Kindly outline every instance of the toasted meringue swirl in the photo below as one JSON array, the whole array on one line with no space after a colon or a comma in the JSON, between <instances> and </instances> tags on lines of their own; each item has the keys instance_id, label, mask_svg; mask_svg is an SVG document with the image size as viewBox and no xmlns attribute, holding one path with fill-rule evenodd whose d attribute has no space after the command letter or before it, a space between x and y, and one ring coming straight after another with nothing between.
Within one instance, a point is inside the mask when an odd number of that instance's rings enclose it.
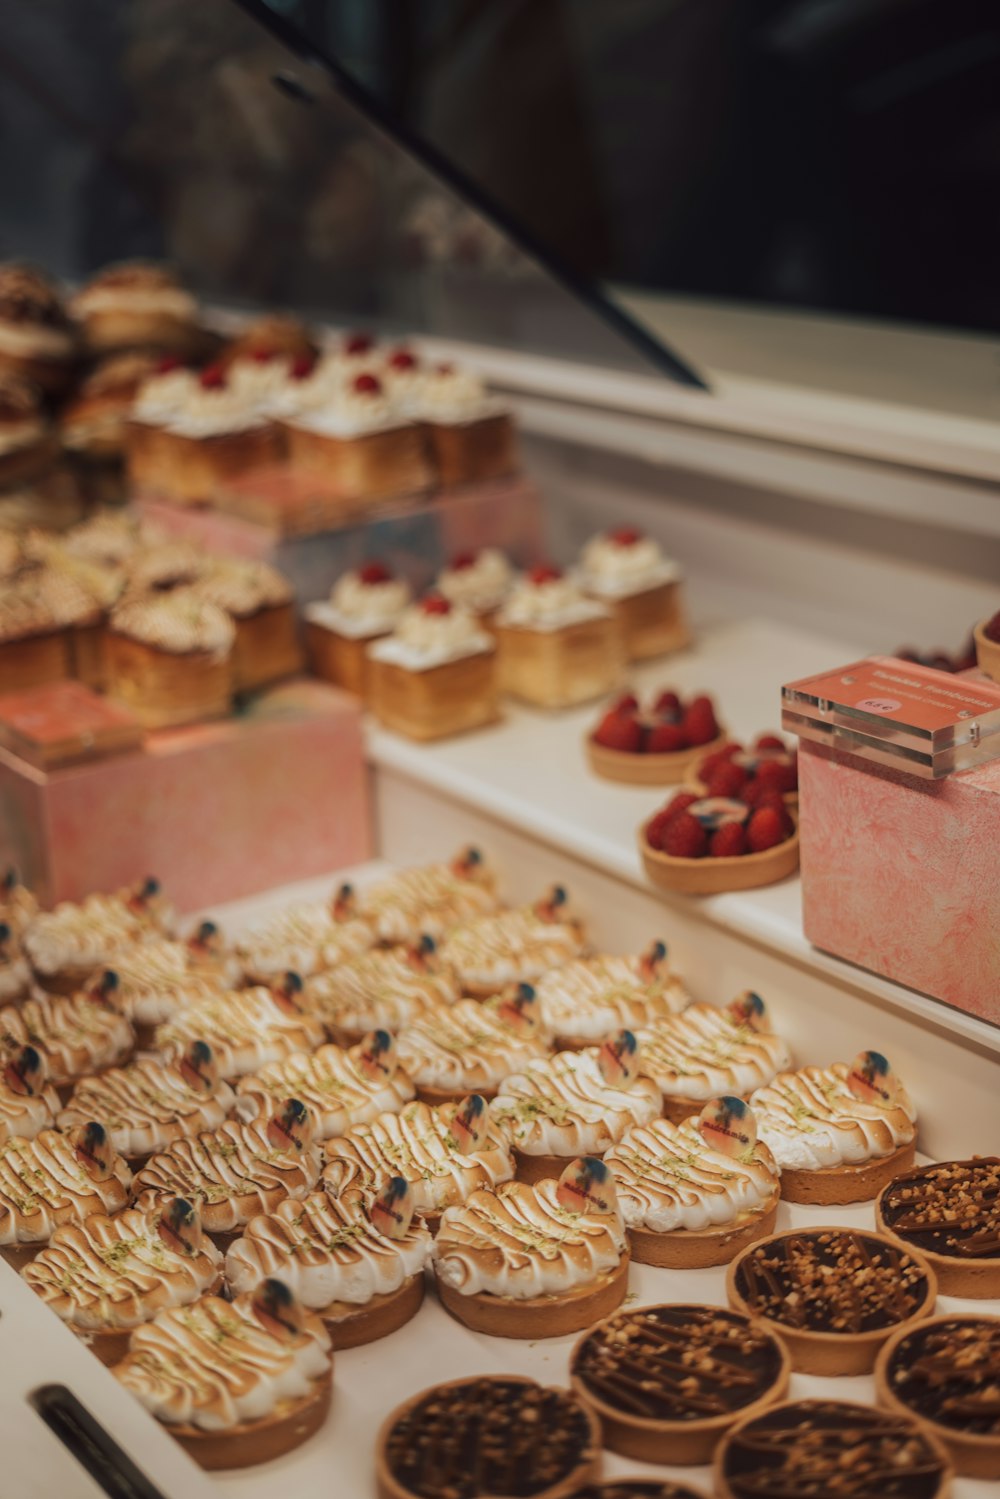
<instances>
[{"instance_id":1,"label":"toasted meringue swirl","mask_svg":"<svg viewBox=\"0 0 1000 1499\"><path fill-rule=\"evenodd\" d=\"M442 960L456 971L464 985L498 989L507 984L522 981L533 982L549 970L578 956L585 945L580 930L574 923L543 920L532 907L526 906L479 919L452 933L442 948Z\"/></svg>"},{"instance_id":2,"label":"toasted meringue swirl","mask_svg":"<svg viewBox=\"0 0 1000 1499\"><path fill-rule=\"evenodd\" d=\"M128 1158L140 1157L167 1148L172 1140L221 1126L236 1099L228 1083L219 1081L210 1097L190 1085L178 1068L159 1059L143 1059L121 1069L110 1069L97 1077L81 1079L58 1119L59 1128L69 1129L92 1118L100 1120L109 1131L115 1149Z\"/></svg>"},{"instance_id":3,"label":"toasted meringue swirl","mask_svg":"<svg viewBox=\"0 0 1000 1499\"><path fill-rule=\"evenodd\" d=\"M305 977L346 962L372 945L372 936L368 925L359 919L338 923L328 905L295 906L281 913L236 947L247 978L252 981L265 982L290 969Z\"/></svg>"},{"instance_id":4,"label":"toasted meringue swirl","mask_svg":"<svg viewBox=\"0 0 1000 1499\"><path fill-rule=\"evenodd\" d=\"M437 938L460 924L495 911L498 905L491 877L464 878L446 862L404 870L360 892L358 896L358 914L370 923L378 940L389 943L416 941L424 932Z\"/></svg>"},{"instance_id":5,"label":"toasted meringue swirl","mask_svg":"<svg viewBox=\"0 0 1000 1499\"><path fill-rule=\"evenodd\" d=\"M15 1092L0 1076L0 1143L12 1138L33 1139L42 1129L54 1126L60 1107L60 1100L53 1086L47 1083L34 1094Z\"/></svg>"},{"instance_id":6,"label":"toasted meringue swirl","mask_svg":"<svg viewBox=\"0 0 1000 1499\"><path fill-rule=\"evenodd\" d=\"M607 1153L605 1161L614 1171L619 1203L627 1226L659 1233L677 1230L697 1231L733 1224L769 1206L779 1192L779 1172L770 1150L761 1142L757 1142L749 1159L741 1161L709 1148L692 1118L677 1126L664 1118L630 1129L619 1144Z\"/></svg>"},{"instance_id":7,"label":"toasted meringue swirl","mask_svg":"<svg viewBox=\"0 0 1000 1499\"><path fill-rule=\"evenodd\" d=\"M289 1097L299 1098L310 1111L316 1123L316 1137L322 1140L340 1135L353 1126L373 1119L383 1112L396 1112L414 1096L413 1084L402 1067L388 1080L372 1081L358 1065L359 1046L345 1051L334 1045L324 1045L312 1054L298 1053L262 1068L256 1074L242 1078L237 1087L236 1112L241 1118L268 1117L277 1105Z\"/></svg>"},{"instance_id":8,"label":"toasted meringue swirl","mask_svg":"<svg viewBox=\"0 0 1000 1499\"><path fill-rule=\"evenodd\" d=\"M775 1034L756 1030L734 1019L726 1010L700 1003L689 1006L683 1013L639 1032L644 1068L656 1080L666 1097L692 1101L692 1108L716 1096L730 1094L744 1097L790 1064L791 1054L786 1042Z\"/></svg>"},{"instance_id":9,"label":"toasted meringue swirl","mask_svg":"<svg viewBox=\"0 0 1000 1499\"><path fill-rule=\"evenodd\" d=\"M458 986L451 972L438 966L420 970L410 963L405 955L395 951L377 951L362 955L312 980L309 987L309 994L327 1025L342 1031L363 1033L371 1029L384 1028L394 1031L412 1023L420 1016L453 1004L459 996Z\"/></svg>"},{"instance_id":10,"label":"toasted meringue swirl","mask_svg":"<svg viewBox=\"0 0 1000 1499\"><path fill-rule=\"evenodd\" d=\"M204 1040L211 1046L221 1076L230 1079L250 1073L299 1051L311 1051L323 1041L323 1027L314 1014L285 1011L268 988L257 987L210 998L181 1012L172 1022L158 1028L155 1034L155 1046L171 1060L176 1060L194 1040Z\"/></svg>"},{"instance_id":11,"label":"toasted meringue swirl","mask_svg":"<svg viewBox=\"0 0 1000 1499\"><path fill-rule=\"evenodd\" d=\"M624 1027L634 1030L683 1011L691 1000L679 979L671 974L649 980L642 974L642 958L601 955L577 960L544 975L536 985L544 1023L554 1035L597 1042Z\"/></svg>"},{"instance_id":12,"label":"toasted meringue swirl","mask_svg":"<svg viewBox=\"0 0 1000 1499\"><path fill-rule=\"evenodd\" d=\"M113 969L118 981L109 1001L131 1021L146 1026L164 1024L185 1008L222 992L223 984L212 975L192 973L188 949L183 943L153 940L131 947L115 955L108 966Z\"/></svg>"},{"instance_id":13,"label":"toasted meringue swirl","mask_svg":"<svg viewBox=\"0 0 1000 1499\"><path fill-rule=\"evenodd\" d=\"M885 1156L914 1139L916 1112L905 1091L894 1106L886 1108L859 1100L847 1087L848 1064L836 1063L827 1068L811 1067L777 1076L770 1085L759 1089L751 1097L761 1139L769 1146L781 1169L814 1169L862 1162Z\"/></svg>"},{"instance_id":14,"label":"toasted meringue swirl","mask_svg":"<svg viewBox=\"0 0 1000 1499\"><path fill-rule=\"evenodd\" d=\"M10 1047L32 1044L45 1053L52 1082L58 1085L101 1070L120 1061L133 1049L135 1036L126 1018L110 1008L83 995L67 997L44 994L15 1007L0 1009L0 1044Z\"/></svg>"},{"instance_id":15,"label":"toasted meringue swirl","mask_svg":"<svg viewBox=\"0 0 1000 1499\"><path fill-rule=\"evenodd\" d=\"M103 1181L89 1176L77 1158L72 1138L53 1129L43 1129L31 1140L15 1138L0 1144L0 1245L44 1243L60 1224L82 1221L95 1212L116 1213L128 1203L131 1174L123 1158L114 1155L111 1174Z\"/></svg>"},{"instance_id":16,"label":"toasted meringue swirl","mask_svg":"<svg viewBox=\"0 0 1000 1499\"><path fill-rule=\"evenodd\" d=\"M24 933L24 946L33 968L43 978L57 975L65 968L87 970L106 965L113 954L122 948L143 940L147 927L140 917L129 910L119 898L114 896L90 896L81 904L63 903L50 912L39 914L30 924Z\"/></svg>"},{"instance_id":17,"label":"toasted meringue swirl","mask_svg":"<svg viewBox=\"0 0 1000 1499\"><path fill-rule=\"evenodd\" d=\"M516 1147L528 1155L553 1155L572 1158L581 1155L603 1155L632 1125L649 1123L660 1114L662 1102L659 1088L651 1078L641 1073L624 1089L605 1082L599 1069L597 1047L578 1052L567 1051L528 1064L521 1073L511 1075L502 1083L491 1114Z\"/></svg>"},{"instance_id":18,"label":"toasted meringue swirl","mask_svg":"<svg viewBox=\"0 0 1000 1499\"><path fill-rule=\"evenodd\" d=\"M520 1034L499 1019L494 1006L463 999L451 1008L418 1016L398 1034L399 1061L417 1084L442 1089L466 1092L494 1091L510 1072L524 1066L532 1059L547 1056L549 1048L543 1032Z\"/></svg>"}]
</instances>

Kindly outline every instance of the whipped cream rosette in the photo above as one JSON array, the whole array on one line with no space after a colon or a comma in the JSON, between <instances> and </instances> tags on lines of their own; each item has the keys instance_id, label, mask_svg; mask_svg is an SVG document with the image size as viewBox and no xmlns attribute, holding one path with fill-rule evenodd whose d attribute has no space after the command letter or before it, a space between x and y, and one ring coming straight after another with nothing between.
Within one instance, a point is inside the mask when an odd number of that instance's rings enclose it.
<instances>
[{"instance_id":1,"label":"whipped cream rosette","mask_svg":"<svg viewBox=\"0 0 1000 1499\"><path fill-rule=\"evenodd\" d=\"M452 603L463 607L478 615L490 614L500 607L513 582L513 569L504 554L495 548L486 547L475 552L459 553L439 574L435 585L438 592Z\"/></svg>"},{"instance_id":2,"label":"whipped cream rosette","mask_svg":"<svg viewBox=\"0 0 1000 1499\"><path fill-rule=\"evenodd\" d=\"M373 644L368 651L368 660L387 663L412 672L427 671L470 656L479 655L492 650L492 639L480 626L476 616L469 610L431 595L404 610L391 633Z\"/></svg>"},{"instance_id":3,"label":"whipped cream rosette","mask_svg":"<svg viewBox=\"0 0 1000 1499\"><path fill-rule=\"evenodd\" d=\"M455 1003L461 993L454 976L441 962L433 939L426 935L411 947L367 952L310 981L309 995L331 1036L348 1045L372 1029L383 1028L396 1032L426 1013L436 1013Z\"/></svg>"},{"instance_id":4,"label":"whipped cream rosette","mask_svg":"<svg viewBox=\"0 0 1000 1499\"><path fill-rule=\"evenodd\" d=\"M663 1019L640 1031L644 1067L664 1092L664 1114L678 1122L698 1112L709 1099L724 1095L746 1097L790 1064L791 1053L784 1039L770 1031L766 1010L759 996L748 992L723 1009L696 1002L676 1016Z\"/></svg>"},{"instance_id":5,"label":"whipped cream rosette","mask_svg":"<svg viewBox=\"0 0 1000 1499\"><path fill-rule=\"evenodd\" d=\"M109 1131L115 1149L134 1162L166 1148L175 1140L220 1127L236 1102L232 1088L221 1079L209 1045L198 1040L173 1064L158 1058L141 1059L123 1068L112 1068L95 1077L81 1079L57 1120L59 1128L70 1129L90 1118L100 1119Z\"/></svg>"},{"instance_id":6,"label":"whipped cream rosette","mask_svg":"<svg viewBox=\"0 0 1000 1499\"><path fill-rule=\"evenodd\" d=\"M660 1116L662 1101L658 1085L640 1069L644 1067L633 1034L625 1030L599 1047L564 1052L528 1063L523 1071L504 1079L491 1112L513 1147L521 1180L536 1181L559 1174L576 1155L603 1156L634 1125L645 1124Z\"/></svg>"},{"instance_id":7,"label":"whipped cream rosette","mask_svg":"<svg viewBox=\"0 0 1000 1499\"><path fill-rule=\"evenodd\" d=\"M206 1469L244 1467L275 1458L297 1447L321 1426L330 1405L331 1340L320 1321L302 1309L282 1282L269 1280L251 1294L239 1296L231 1303L214 1296L203 1297L188 1307L167 1309L132 1334L129 1352L113 1374Z\"/></svg>"},{"instance_id":8,"label":"whipped cream rosette","mask_svg":"<svg viewBox=\"0 0 1000 1499\"><path fill-rule=\"evenodd\" d=\"M407 1105L397 1114L385 1114L326 1143L323 1179L327 1191L334 1197L355 1196L364 1191L379 1190L394 1176L406 1180L413 1188L415 1213L434 1220L446 1207L465 1200L476 1189L513 1178L514 1164L507 1141L491 1117L490 1105L476 1094L460 1102L433 1107L418 1101Z\"/></svg>"},{"instance_id":9,"label":"whipped cream rosette","mask_svg":"<svg viewBox=\"0 0 1000 1499\"><path fill-rule=\"evenodd\" d=\"M0 1253L18 1269L48 1241L56 1228L69 1222L81 1222L94 1213L115 1214L127 1205L132 1177L126 1162L114 1150L102 1124L92 1120L68 1135L45 1127L31 1139L12 1138L0 1144Z\"/></svg>"},{"instance_id":10,"label":"whipped cream rosette","mask_svg":"<svg viewBox=\"0 0 1000 1499\"><path fill-rule=\"evenodd\" d=\"M372 562L344 574L334 584L328 601L308 604L305 610L306 619L349 640L362 642L391 633L412 599L412 591L408 583L397 577L381 562Z\"/></svg>"},{"instance_id":11,"label":"whipped cream rosette","mask_svg":"<svg viewBox=\"0 0 1000 1499\"><path fill-rule=\"evenodd\" d=\"M7 1048L33 1046L45 1055L49 1078L56 1089L69 1088L80 1078L99 1072L124 1060L134 1049L135 1035L127 1020L115 1010L84 995L68 996L40 994L20 1005L4 1007L0 1012L0 1044Z\"/></svg>"},{"instance_id":12,"label":"whipped cream rosette","mask_svg":"<svg viewBox=\"0 0 1000 1499\"><path fill-rule=\"evenodd\" d=\"M562 886L554 886L542 899L533 904L482 917L452 932L442 945L441 958L456 974L465 992L473 996L494 994L509 984L522 982L533 983L549 970L579 956L586 945L583 925L569 910L567 893Z\"/></svg>"},{"instance_id":13,"label":"whipped cream rosette","mask_svg":"<svg viewBox=\"0 0 1000 1499\"><path fill-rule=\"evenodd\" d=\"M237 1294L252 1290L265 1278L273 1275L287 1284L305 1307L318 1313L327 1326L337 1349L356 1346L386 1335L412 1318L423 1299L423 1270L429 1259L433 1240L427 1228L413 1219L413 1190L403 1178L392 1178L380 1194L373 1192L334 1198L321 1191L300 1202L285 1202L272 1214L254 1218L226 1255L227 1282Z\"/></svg>"},{"instance_id":14,"label":"whipped cream rosette","mask_svg":"<svg viewBox=\"0 0 1000 1499\"><path fill-rule=\"evenodd\" d=\"M596 535L584 546L580 559L580 581L586 591L602 599L616 599L645 591L663 584L679 581L682 575L678 564L665 556L658 542L629 528Z\"/></svg>"},{"instance_id":15,"label":"whipped cream rosette","mask_svg":"<svg viewBox=\"0 0 1000 1499\"><path fill-rule=\"evenodd\" d=\"M357 892L347 887L356 914L370 925L377 940L388 944L417 943L424 934L438 938L459 925L499 909L495 877L478 849L467 846L451 861L404 869Z\"/></svg>"},{"instance_id":16,"label":"whipped cream rosette","mask_svg":"<svg viewBox=\"0 0 1000 1499\"><path fill-rule=\"evenodd\" d=\"M305 977L335 967L368 949L373 939L367 923L350 916L343 905L336 898L331 902L291 907L237 942L236 953L248 981L266 984L290 969Z\"/></svg>"},{"instance_id":17,"label":"whipped cream rosette","mask_svg":"<svg viewBox=\"0 0 1000 1499\"><path fill-rule=\"evenodd\" d=\"M471 1092L492 1098L503 1079L534 1059L548 1056L550 1048L539 1019L536 991L526 983L484 1002L463 999L450 1008L431 1010L415 1017L399 1033L398 1042L400 1061L416 1085L418 1096L431 1104L457 1100Z\"/></svg>"},{"instance_id":18,"label":"whipped cream rosette","mask_svg":"<svg viewBox=\"0 0 1000 1499\"><path fill-rule=\"evenodd\" d=\"M846 1203L873 1198L892 1178L912 1165L915 1148L916 1112L910 1097L882 1054L870 1051L861 1053L852 1064L836 1063L829 1067L807 1067L795 1072L784 1072L750 1096L761 1138L770 1148L781 1170L782 1195L792 1202Z\"/></svg>"},{"instance_id":19,"label":"whipped cream rosette","mask_svg":"<svg viewBox=\"0 0 1000 1499\"><path fill-rule=\"evenodd\" d=\"M575 578L556 569L541 568L517 578L500 611L497 622L504 627L544 632L562 630L573 625L608 618L608 612L603 604L585 596Z\"/></svg>"},{"instance_id":20,"label":"whipped cream rosette","mask_svg":"<svg viewBox=\"0 0 1000 1499\"><path fill-rule=\"evenodd\" d=\"M354 1126L374 1119L383 1112L397 1112L414 1097L414 1086L405 1069L400 1066L393 1039L386 1031L377 1031L346 1051L335 1045L323 1045L313 1053L296 1053L241 1079L237 1087L236 1112L241 1119L268 1115L284 1098L297 1097L308 1107L315 1121L317 1139L323 1140L341 1135Z\"/></svg>"},{"instance_id":21,"label":"whipped cream rosette","mask_svg":"<svg viewBox=\"0 0 1000 1499\"><path fill-rule=\"evenodd\" d=\"M197 1209L182 1199L174 1199L149 1211L128 1209L114 1216L94 1214L82 1222L57 1227L47 1247L22 1271L23 1277L40 1298L107 1363L115 1363L127 1351L129 1330L149 1321L165 1308L187 1305L209 1291L222 1289L223 1255L202 1232Z\"/></svg>"},{"instance_id":22,"label":"whipped cream rosette","mask_svg":"<svg viewBox=\"0 0 1000 1499\"><path fill-rule=\"evenodd\" d=\"M639 956L596 955L572 961L543 975L536 984L545 1028L556 1037L559 1048L572 1049L597 1043L624 1027L635 1030L684 1010L691 1000L679 977L670 970L666 943L655 941Z\"/></svg>"},{"instance_id":23,"label":"whipped cream rosette","mask_svg":"<svg viewBox=\"0 0 1000 1499\"><path fill-rule=\"evenodd\" d=\"M312 1140L313 1127L310 1113L298 1099L287 1099L270 1117L248 1121L228 1120L215 1130L176 1140L164 1152L155 1154L135 1177L133 1191L138 1206L145 1208L177 1195L199 1207L204 1228L212 1234L231 1235L244 1227L255 1214L273 1211L286 1198L303 1199L316 1185L322 1165L321 1150Z\"/></svg>"},{"instance_id":24,"label":"whipped cream rosette","mask_svg":"<svg viewBox=\"0 0 1000 1499\"><path fill-rule=\"evenodd\" d=\"M30 1044L9 1048L0 1058L0 1142L12 1138L33 1139L41 1129L54 1125L60 1106L59 1096L49 1081L48 1067L44 1054Z\"/></svg>"},{"instance_id":25,"label":"whipped cream rosette","mask_svg":"<svg viewBox=\"0 0 1000 1499\"><path fill-rule=\"evenodd\" d=\"M155 1045L169 1060L176 1061L195 1041L205 1041L210 1046L222 1077L229 1080L257 1071L296 1052L311 1051L321 1044L325 1035L319 1018L303 1000L301 980L293 973L272 988L256 987L209 998L181 1012L174 1021L155 1030Z\"/></svg>"},{"instance_id":26,"label":"whipped cream rosette","mask_svg":"<svg viewBox=\"0 0 1000 1499\"><path fill-rule=\"evenodd\" d=\"M631 1128L604 1158L615 1174L618 1196L636 1261L671 1268L692 1268L728 1262L745 1244L771 1231L780 1194L779 1170L768 1147L757 1138L755 1121L747 1103L733 1096L710 1101L701 1113L679 1124L663 1118Z\"/></svg>"}]
</instances>

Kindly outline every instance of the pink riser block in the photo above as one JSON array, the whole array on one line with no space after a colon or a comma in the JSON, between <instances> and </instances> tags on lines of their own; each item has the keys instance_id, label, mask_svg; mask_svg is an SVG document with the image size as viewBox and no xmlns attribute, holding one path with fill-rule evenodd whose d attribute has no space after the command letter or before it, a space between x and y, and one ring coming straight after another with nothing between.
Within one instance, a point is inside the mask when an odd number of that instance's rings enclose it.
<instances>
[{"instance_id":1,"label":"pink riser block","mask_svg":"<svg viewBox=\"0 0 1000 1499\"><path fill-rule=\"evenodd\" d=\"M805 935L815 946L996 1024L1000 1018L1000 760L935 782L919 780L803 741L799 755L801 863Z\"/></svg>"}]
</instances>

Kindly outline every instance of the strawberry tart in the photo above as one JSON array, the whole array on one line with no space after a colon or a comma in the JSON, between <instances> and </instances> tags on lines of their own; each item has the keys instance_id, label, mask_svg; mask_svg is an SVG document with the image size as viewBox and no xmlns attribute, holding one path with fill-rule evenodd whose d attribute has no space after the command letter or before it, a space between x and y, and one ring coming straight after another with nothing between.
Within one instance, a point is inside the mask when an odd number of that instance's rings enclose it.
<instances>
[{"instance_id":1,"label":"strawberry tart","mask_svg":"<svg viewBox=\"0 0 1000 1499\"><path fill-rule=\"evenodd\" d=\"M697 791L681 792L639 828L639 848L648 878L661 888L693 894L708 894L759 887L787 877L799 867L799 839L796 814L789 810L782 793L775 788L757 796L754 806L736 797L703 796Z\"/></svg>"},{"instance_id":2,"label":"strawberry tart","mask_svg":"<svg viewBox=\"0 0 1000 1499\"><path fill-rule=\"evenodd\" d=\"M685 704L674 690L664 690L644 709L632 692L622 696L605 712L587 740L589 762L595 773L607 779L631 784L660 785L676 783L685 779L698 757L723 741L712 699L705 695L696 696Z\"/></svg>"}]
</instances>

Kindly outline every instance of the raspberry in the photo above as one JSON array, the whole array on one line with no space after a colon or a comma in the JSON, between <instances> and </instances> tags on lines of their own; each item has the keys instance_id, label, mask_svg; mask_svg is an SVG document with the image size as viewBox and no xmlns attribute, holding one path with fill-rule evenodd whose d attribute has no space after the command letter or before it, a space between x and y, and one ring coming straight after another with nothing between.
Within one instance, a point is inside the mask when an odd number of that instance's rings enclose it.
<instances>
[{"instance_id":1,"label":"raspberry","mask_svg":"<svg viewBox=\"0 0 1000 1499\"><path fill-rule=\"evenodd\" d=\"M609 539L616 545L622 547L630 547L636 545L642 538L641 532L632 527L622 527L608 533Z\"/></svg>"},{"instance_id":2,"label":"raspberry","mask_svg":"<svg viewBox=\"0 0 1000 1499\"><path fill-rule=\"evenodd\" d=\"M453 557L449 565L452 571L464 571L474 566L476 562L476 553L471 551L466 551L457 554Z\"/></svg>"},{"instance_id":3,"label":"raspberry","mask_svg":"<svg viewBox=\"0 0 1000 1499\"><path fill-rule=\"evenodd\" d=\"M301 354L294 359L289 374L294 380L303 380L311 376L316 362L312 354Z\"/></svg>"},{"instance_id":4,"label":"raspberry","mask_svg":"<svg viewBox=\"0 0 1000 1499\"><path fill-rule=\"evenodd\" d=\"M702 770L702 778L705 782L708 795L712 797L738 797L747 779L746 771L740 766L729 761L723 761L706 777Z\"/></svg>"},{"instance_id":5,"label":"raspberry","mask_svg":"<svg viewBox=\"0 0 1000 1499\"><path fill-rule=\"evenodd\" d=\"M718 737L719 730L712 702L708 697L699 697L692 701L683 715L682 723L691 745L695 746L708 743Z\"/></svg>"},{"instance_id":6,"label":"raspberry","mask_svg":"<svg viewBox=\"0 0 1000 1499\"><path fill-rule=\"evenodd\" d=\"M220 389L226 387L226 372L220 364L212 364L203 370L199 378L199 383L203 389Z\"/></svg>"},{"instance_id":7,"label":"raspberry","mask_svg":"<svg viewBox=\"0 0 1000 1499\"><path fill-rule=\"evenodd\" d=\"M262 347L252 350L251 357L254 362L261 364L269 363L276 358L276 352L273 348Z\"/></svg>"},{"instance_id":8,"label":"raspberry","mask_svg":"<svg viewBox=\"0 0 1000 1499\"><path fill-rule=\"evenodd\" d=\"M742 799L749 805L755 809L771 807L783 812L785 806L784 795L779 789L772 785L755 781L751 781L742 794Z\"/></svg>"},{"instance_id":9,"label":"raspberry","mask_svg":"<svg viewBox=\"0 0 1000 1499\"><path fill-rule=\"evenodd\" d=\"M675 795L667 805L664 811L671 819L701 799L697 793L681 792Z\"/></svg>"},{"instance_id":10,"label":"raspberry","mask_svg":"<svg viewBox=\"0 0 1000 1499\"><path fill-rule=\"evenodd\" d=\"M624 695L613 704L612 711L619 713L634 713L638 711L639 707L639 703L637 697L632 692Z\"/></svg>"},{"instance_id":11,"label":"raspberry","mask_svg":"<svg viewBox=\"0 0 1000 1499\"><path fill-rule=\"evenodd\" d=\"M357 393L377 395L381 393L382 387L380 381L373 375L369 373L364 373L357 376L353 382L353 388Z\"/></svg>"},{"instance_id":12,"label":"raspberry","mask_svg":"<svg viewBox=\"0 0 1000 1499\"><path fill-rule=\"evenodd\" d=\"M708 835L696 818L686 811L682 811L672 818L663 835L663 851L670 856L695 859L704 856L708 847Z\"/></svg>"},{"instance_id":13,"label":"raspberry","mask_svg":"<svg viewBox=\"0 0 1000 1499\"><path fill-rule=\"evenodd\" d=\"M643 740L643 727L635 717L624 714L613 709L605 715L593 736L596 743L607 748L632 753L641 751Z\"/></svg>"},{"instance_id":14,"label":"raspberry","mask_svg":"<svg viewBox=\"0 0 1000 1499\"><path fill-rule=\"evenodd\" d=\"M372 561L362 566L358 571L357 575L360 582L368 587L391 581L392 575L389 569L380 561Z\"/></svg>"},{"instance_id":15,"label":"raspberry","mask_svg":"<svg viewBox=\"0 0 1000 1499\"><path fill-rule=\"evenodd\" d=\"M667 690L659 694L653 705L653 712L658 716L665 717L674 722L679 721L683 711L679 696L673 691Z\"/></svg>"},{"instance_id":16,"label":"raspberry","mask_svg":"<svg viewBox=\"0 0 1000 1499\"><path fill-rule=\"evenodd\" d=\"M412 352L404 348L399 348L391 354L388 361L390 368L400 371L415 369L417 365L417 358Z\"/></svg>"},{"instance_id":17,"label":"raspberry","mask_svg":"<svg viewBox=\"0 0 1000 1499\"><path fill-rule=\"evenodd\" d=\"M348 355L357 355L369 352L374 346L374 339L368 333L355 333L350 335L345 339L344 350Z\"/></svg>"},{"instance_id":18,"label":"raspberry","mask_svg":"<svg viewBox=\"0 0 1000 1499\"><path fill-rule=\"evenodd\" d=\"M743 855L747 850L747 832L740 823L729 823L718 828L711 836L708 849L709 857L735 857Z\"/></svg>"},{"instance_id":19,"label":"raspberry","mask_svg":"<svg viewBox=\"0 0 1000 1499\"><path fill-rule=\"evenodd\" d=\"M647 736L646 748L648 753L672 753L683 750L689 747L688 739L680 725L667 722L652 725Z\"/></svg>"},{"instance_id":20,"label":"raspberry","mask_svg":"<svg viewBox=\"0 0 1000 1499\"><path fill-rule=\"evenodd\" d=\"M783 740L777 735L764 733L758 736L754 743L754 749L761 750L786 751L786 746Z\"/></svg>"},{"instance_id":21,"label":"raspberry","mask_svg":"<svg viewBox=\"0 0 1000 1499\"><path fill-rule=\"evenodd\" d=\"M179 357L172 355L168 355L161 358L156 365L156 372L159 374L167 374L172 372L182 366L182 362Z\"/></svg>"},{"instance_id":22,"label":"raspberry","mask_svg":"<svg viewBox=\"0 0 1000 1499\"><path fill-rule=\"evenodd\" d=\"M720 765L726 764L737 754L742 752L742 746L735 742L730 742L718 750L705 757L700 766L700 776L702 781L706 781Z\"/></svg>"},{"instance_id":23,"label":"raspberry","mask_svg":"<svg viewBox=\"0 0 1000 1499\"><path fill-rule=\"evenodd\" d=\"M424 613L433 616L445 616L450 614L452 607L450 602L440 595L430 594L421 601L421 607Z\"/></svg>"},{"instance_id":24,"label":"raspberry","mask_svg":"<svg viewBox=\"0 0 1000 1499\"><path fill-rule=\"evenodd\" d=\"M672 819L672 815L669 808L665 808L653 816L646 825L646 839L651 848L662 851L665 833Z\"/></svg>"},{"instance_id":25,"label":"raspberry","mask_svg":"<svg viewBox=\"0 0 1000 1499\"><path fill-rule=\"evenodd\" d=\"M755 778L759 784L771 787L784 794L795 790L797 783L797 771L795 765L774 761L764 761L758 766Z\"/></svg>"},{"instance_id":26,"label":"raspberry","mask_svg":"<svg viewBox=\"0 0 1000 1499\"><path fill-rule=\"evenodd\" d=\"M546 583L559 580L562 576L561 569L549 563L542 563L531 569L527 575L529 582L537 587Z\"/></svg>"},{"instance_id":27,"label":"raspberry","mask_svg":"<svg viewBox=\"0 0 1000 1499\"><path fill-rule=\"evenodd\" d=\"M791 822L783 808L764 806L754 811L747 826L747 843L751 852L760 853L787 840L793 829Z\"/></svg>"}]
</instances>

